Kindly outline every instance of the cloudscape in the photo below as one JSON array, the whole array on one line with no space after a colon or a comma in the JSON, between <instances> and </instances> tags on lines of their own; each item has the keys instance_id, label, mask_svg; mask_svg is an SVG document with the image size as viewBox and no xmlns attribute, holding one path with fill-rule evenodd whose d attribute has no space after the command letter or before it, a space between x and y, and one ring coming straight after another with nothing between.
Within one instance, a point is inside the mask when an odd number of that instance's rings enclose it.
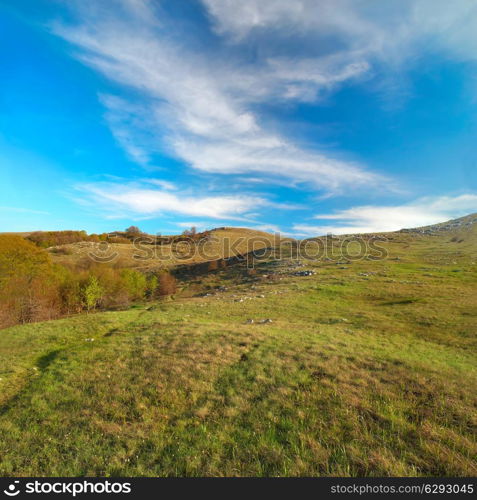
<instances>
[{"instance_id":1,"label":"cloudscape","mask_svg":"<svg viewBox=\"0 0 477 500\"><path fill-rule=\"evenodd\" d=\"M189 223L201 228L244 225L297 236L393 230L445 221L477 210L475 135L477 131L477 6L474 1L390 0L379 5L368 1L297 0L293 1L229 0L176 1L116 0L105 2L26 0L21 2L4 0L0 6L2 95L0 142L0 211L5 231L77 229L99 232L137 222L148 232L179 232ZM21 175L22 190L15 188Z\"/></svg>"}]
</instances>

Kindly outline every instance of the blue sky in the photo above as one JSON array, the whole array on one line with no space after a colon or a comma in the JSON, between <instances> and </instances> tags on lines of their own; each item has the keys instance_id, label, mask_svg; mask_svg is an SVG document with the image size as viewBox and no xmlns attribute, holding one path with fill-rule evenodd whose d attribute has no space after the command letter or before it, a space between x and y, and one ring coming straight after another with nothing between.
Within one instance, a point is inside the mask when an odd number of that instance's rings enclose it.
<instances>
[{"instance_id":1,"label":"blue sky","mask_svg":"<svg viewBox=\"0 0 477 500\"><path fill-rule=\"evenodd\" d=\"M339 0L180 0L118 0L85 2L77 0L1 0L0 11L0 231L85 229L89 232L113 231L134 224L149 232L176 233L187 227L245 226L303 236L322 234L392 230L434 223L477 211L477 5L474 0Z\"/></svg>"}]
</instances>

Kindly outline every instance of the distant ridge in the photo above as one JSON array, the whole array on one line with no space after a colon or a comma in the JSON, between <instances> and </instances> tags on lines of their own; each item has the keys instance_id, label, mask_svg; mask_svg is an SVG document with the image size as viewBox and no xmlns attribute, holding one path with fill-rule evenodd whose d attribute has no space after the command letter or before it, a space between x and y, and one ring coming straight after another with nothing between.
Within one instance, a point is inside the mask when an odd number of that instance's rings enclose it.
<instances>
[{"instance_id":1,"label":"distant ridge","mask_svg":"<svg viewBox=\"0 0 477 500\"><path fill-rule=\"evenodd\" d=\"M442 223L414 228L402 229L396 232L405 233L433 234L444 232L459 230L467 228L470 228L476 224L477 224L477 213L475 213L459 218L450 220Z\"/></svg>"}]
</instances>

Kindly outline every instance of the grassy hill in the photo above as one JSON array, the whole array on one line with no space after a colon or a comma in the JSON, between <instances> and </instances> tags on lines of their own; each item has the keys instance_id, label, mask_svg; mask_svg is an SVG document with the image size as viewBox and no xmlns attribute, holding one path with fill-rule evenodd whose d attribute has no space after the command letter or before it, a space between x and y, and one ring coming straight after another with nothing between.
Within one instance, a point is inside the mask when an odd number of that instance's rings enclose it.
<instances>
[{"instance_id":1,"label":"grassy hill","mask_svg":"<svg viewBox=\"0 0 477 500\"><path fill-rule=\"evenodd\" d=\"M146 244L147 236L142 243L135 244L129 243L114 243L114 239L110 239L111 243L108 251L104 252L104 256L111 256L111 264L126 267L131 267L143 270L169 269L177 265L198 263L221 258L227 258L237 254L244 254L251 250L276 245L277 241L274 235L265 232L243 228L226 227L212 230L210 236L199 252L191 252L191 246L185 242L177 242L170 244L164 244L156 247ZM65 265L74 266L84 260L91 260L89 255L96 254L103 256L100 243L83 241L49 248L49 252L55 262Z\"/></svg>"},{"instance_id":2,"label":"grassy hill","mask_svg":"<svg viewBox=\"0 0 477 500\"><path fill-rule=\"evenodd\" d=\"M292 259L292 248L285 245L279 261L272 256L256 263L254 271L241 264L201 275L185 277L175 298L136 306L128 310L79 315L55 321L13 327L0 332L0 475L165 475L272 476L310 475L476 475L477 437L477 223L443 225L379 235L387 240L378 242L388 255L378 260L371 257L356 259L343 251L351 237L322 239L329 251L322 259ZM217 235L237 234L242 231L227 228Z\"/></svg>"}]
</instances>

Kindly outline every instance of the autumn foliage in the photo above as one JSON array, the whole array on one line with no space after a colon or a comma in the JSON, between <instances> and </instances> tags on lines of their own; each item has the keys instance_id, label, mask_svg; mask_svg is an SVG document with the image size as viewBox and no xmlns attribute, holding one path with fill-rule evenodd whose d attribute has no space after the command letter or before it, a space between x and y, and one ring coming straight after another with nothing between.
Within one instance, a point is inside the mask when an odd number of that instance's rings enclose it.
<instances>
[{"instance_id":1,"label":"autumn foliage","mask_svg":"<svg viewBox=\"0 0 477 500\"><path fill-rule=\"evenodd\" d=\"M159 274L145 274L136 270L127 268L115 268L102 264L95 264L85 267L69 268L53 264L48 253L36 243L15 235L0 235L0 328L22 323L52 319L65 315L78 313L84 311L89 312L99 308L103 309L124 307L134 302L172 294L176 292L177 287L175 278L165 271Z\"/></svg>"}]
</instances>

